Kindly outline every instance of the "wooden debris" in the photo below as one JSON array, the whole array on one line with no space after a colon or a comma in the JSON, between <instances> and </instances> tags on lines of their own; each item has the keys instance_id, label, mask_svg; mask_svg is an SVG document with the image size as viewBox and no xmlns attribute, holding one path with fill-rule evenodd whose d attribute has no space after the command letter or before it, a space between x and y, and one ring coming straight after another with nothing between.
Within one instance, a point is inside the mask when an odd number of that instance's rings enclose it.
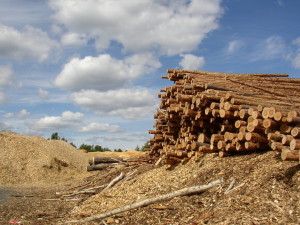
<instances>
[{"instance_id":1,"label":"wooden debris","mask_svg":"<svg viewBox=\"0 0 300 225\"><path fill-rule=\"evenodd\" d=\"M186 188L167 194L153 198L149 199L147 199L119 208L113 210L108 212L93 216L87 218L82 220L77 220L69 221L65 222L69 224L74 223L81 224L92 221L97 220L103 219L123 212L149 205L155 202L171 199L175 197L194 194L205 191L223 182L223 179L218 179L206 185L203 185Z\"/></svg>"},{"instance_id":2,"label":"wooden debris","mask_svg":"<svg viewBox=\"0 0 300 225\"><path fill-rule=\"evenodd\" d=\"M113 186L125 177L124 173L122 171L121 174L117 177L112 180L104 189L103 191L104 191L112 187Z\"/></svg>"},{"instance_id":3,"label":"wooden debris","mask_svg":"<svg viewBox=\"0 0 300 225\"><path fill-rule=\"evenodd\" d=\"M87 171L92 171L103 170L108 168L112 168L119 165L128 165L126 166L133 165L148 162L148 159L144 158L134 158L116 157L93 157L93 159L91 160L89 160L89 166L87 166Z\"/></svg>"}]
</instances>

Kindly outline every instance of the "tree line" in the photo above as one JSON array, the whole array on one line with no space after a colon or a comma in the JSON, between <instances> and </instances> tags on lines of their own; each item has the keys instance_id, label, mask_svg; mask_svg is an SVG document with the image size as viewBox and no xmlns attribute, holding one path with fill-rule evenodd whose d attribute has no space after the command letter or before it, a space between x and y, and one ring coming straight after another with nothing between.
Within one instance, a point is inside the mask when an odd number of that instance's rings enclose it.
<instances>
[{"instance_id":1,"label":"tree line","mask_svg":"<svg viewBox=\"0 0 300 225\"><path fill-rule=\"evenodd\" d=\"M113 150L109 148L100 146L101 145L94 145L84 144L84 143L80 145L78 149L83 149L89 152L122 152L122 149L118 148L119 149L113 149ZM56 133L52 133L51 137L47 139L50 140L61 140L67 142L69 142L64 137L60 137L58 134L58 132L54 132ZM144 150L150 146L148 146L149 142L148 141L141 147L137 146L135 149L137 151L146 151ZM72 142L70 143L73 147L77 148L77 146L73 143Z\"/></svg>"}]
</instances>

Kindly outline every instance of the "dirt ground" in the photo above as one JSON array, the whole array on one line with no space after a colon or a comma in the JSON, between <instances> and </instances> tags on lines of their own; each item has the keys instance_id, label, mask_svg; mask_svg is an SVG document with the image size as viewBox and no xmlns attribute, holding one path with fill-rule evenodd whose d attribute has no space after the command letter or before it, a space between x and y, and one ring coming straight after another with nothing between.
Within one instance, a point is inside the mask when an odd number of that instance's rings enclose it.
<instances>
[{"instance_id":1,"label":"dirt ground","mask_svg":"<svg viewBox=\"0 0 300 225\"><path fill-rule=\"evenodd\" d=\"M216 154L208 154L199 158L184 162L172 168L165 166L156 167L145 163L140 166L122 166L108 170L96 172L92 172L90 177L73 183L68 182L60 187L55 189L52 187L40 189L19 189L19 197L12 197L4 204L0 206L0 224L6 224L10 221L19 221L23 224L66 224L67 221L84 219L94 215L145 199L154 197L184 188L208 183L219 178L224 178L223 183L202 193L194 195L178 197L112 216L107 218L86 223L78 222L74 224L126 224L130 225L145 224L179 225L216 224L300 224L300 164L296 162L282 162L276 152L267 152L239 155L220 159ZM113 187L105 191L101 185L106 184L119 175L122 170L126 177ZM93 193L71 195L81 190L98 186ZM231 186L230 190L226 191Z\"/></svg>"},{"instance_id":2,"label":"dirt ground","mask_svg":"<svg viewBox=\"0 0 300 225\"><path fill-rule=\"evenodd\" d=\"M122 166L113 170L109 169L103 171L91 172L89 177L82 180L75 180L75 182L71 183L69 181L60 183L60 185L55 187L51 184L47 185L43 184L42 187L35 187L25 188L27 187L9 188L5 187L5 190L9 190L9 192L4 200L4 204L0 204L0 224L10 224L14 223L30 225L45 224L64 224L70 217L70 212L75 208L79 206L93 195L100 191L98 190L94 193L83 194L75 195L75 198L71 197L64 197L64 195L72 194L84 189L110 183L111 179L115 177L121 171L128 172L133 168L125 168ZM138 167L138 174L142 173L152 168L153 165L146 164Z\"/></svg>"}]
</instances>

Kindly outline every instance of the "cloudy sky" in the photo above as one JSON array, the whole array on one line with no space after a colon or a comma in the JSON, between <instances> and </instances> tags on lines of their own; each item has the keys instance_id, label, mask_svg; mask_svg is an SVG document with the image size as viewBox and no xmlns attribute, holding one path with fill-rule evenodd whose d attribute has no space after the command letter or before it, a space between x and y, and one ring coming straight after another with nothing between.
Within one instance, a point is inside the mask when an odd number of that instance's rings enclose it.
<instances>
[{"instance_id":1,"label":"cloudy sky","mask_svg":"<svg viewBox=\"0 0 300 225\"><path fill-rule=\"evenodd\" d=\"M174 68L234 73L286 73L295 78L300 78L300 1L294 0L130 0L0 0L0 130L9 130L28 135L37 135L48 138L55 132L78 146L83 143L100 145L104 147L130 149L141 146L151 137L147 131L152 128L154 122L153 115L159 104L158 94L160 89L173 84L169 81L160 79L165 75L168 68Z\"/></svg>"}]
</instances>

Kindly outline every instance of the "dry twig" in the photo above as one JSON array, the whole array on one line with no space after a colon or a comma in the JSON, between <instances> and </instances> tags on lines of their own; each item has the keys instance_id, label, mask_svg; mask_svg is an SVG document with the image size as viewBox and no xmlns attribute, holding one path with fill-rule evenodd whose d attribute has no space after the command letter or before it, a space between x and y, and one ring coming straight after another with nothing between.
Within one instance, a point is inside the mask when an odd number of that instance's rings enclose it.
<instances>
[{"instance_id":1,"label":"dry twig","mask_svg":"<svg viewBox=\"0 0 300 225\"><path fill-rule=\"evenodd\" d=\"M123 172L121 172L121 174L110 182L107 186L107 187L102 190L104 191L110 188L116 184L118 182L124 178L125 176Z\"/></svg>"},{"instance_id":2,"label":"dry twig","mask_svg":"<svg viewBox=\"0 0 300 225\"><path fill-rule=\"evenodd\" d=\"M65 223L75 223L79 224L96 220L103 219L110 216L127 211L141 207L151 204L158 201L167 200L176 197L186 195L195 194L204 191L213 187L223 182L223 178L216 180L206 185L203 185L186 188L167 194L149 199L147 199L119 208L115 209L111 211L93 216L87 218L82 220L78 220L68 221Z\"/></svg>"}]
</instances>

